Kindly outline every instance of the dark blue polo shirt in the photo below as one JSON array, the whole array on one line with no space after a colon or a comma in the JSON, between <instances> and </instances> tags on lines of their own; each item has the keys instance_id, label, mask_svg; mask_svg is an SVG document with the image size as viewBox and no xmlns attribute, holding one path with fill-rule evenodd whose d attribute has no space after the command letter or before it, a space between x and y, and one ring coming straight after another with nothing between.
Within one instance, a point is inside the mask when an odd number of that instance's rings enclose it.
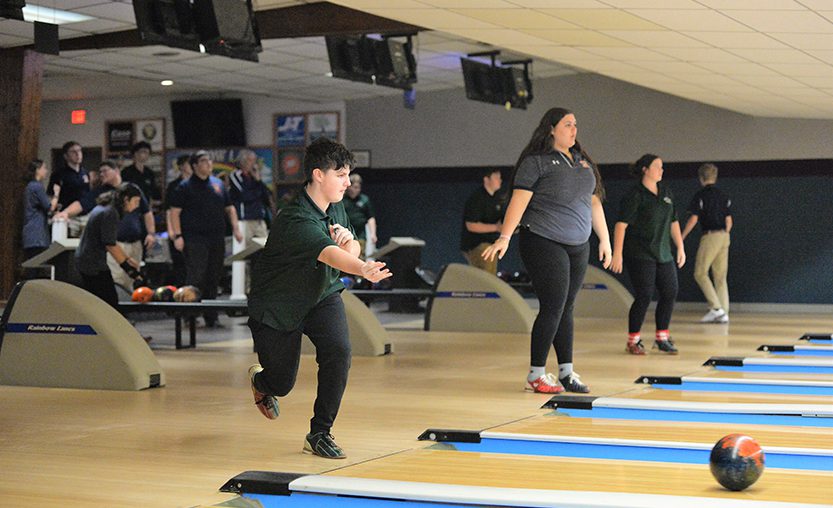
<instances>
[{"instance_id":1,"label":"dark blue polo shirt","mask_svg":"<svg viewBox=\"0 0 833 508\"><path fill-rule=\"evenodd\" d=\"M232 205L231 201L222 181L218 178L211 176L204 180L195 173L189 179L182 181L170 199L170 207L181 209L180 222L183 236L187 243L189 236L224 237L226 228L225 215L225 208Z\"/></svg>"},{"instance_id":2,"label":"dark blue polo shirt","mask_svg":"<svg viewBox=\"0 0 833 508\"><path fill-rule=\"evenodd\" d=\"M246 177L241 170L237 170L230 175L229 181L230 183L229 194L237 212L239 220L263 220L266 216L266 209L269 205L269 201L270 191L262 181L256 179L250 175Z\"/></svg>"},{"instance_id":3,"label":"dark blue polo shirt","mask_svg":"<svg viewBox=\"0 0 833 508\"><path fill-rule=\"evenodd\" d=\"M65 165L63 167L53 172L50 178L49 184L47 188L47 193L52 195L53 191L53 185L58 184L61 188L58 202L61 209L65 209L72 203L76 201L80 201L90 189L89 182L89 178L86 171L82 166L77 172Z\"/></svg>"},{"instance_id":4,"label":"dark blue polo shirt","mask_svg":"<svg viewBox=\"0 0 833 508\"><path fill-rule=\"evenodd\" d=\"M694 215L698 216L698 221L703 232L714 231L722 231L726 229L726 217L732 215L730 210L731 200L724 195L715 185L711 184L705 186L695 194L690 203L689 208L689 212Z\"/></svg>"}]
</instances>

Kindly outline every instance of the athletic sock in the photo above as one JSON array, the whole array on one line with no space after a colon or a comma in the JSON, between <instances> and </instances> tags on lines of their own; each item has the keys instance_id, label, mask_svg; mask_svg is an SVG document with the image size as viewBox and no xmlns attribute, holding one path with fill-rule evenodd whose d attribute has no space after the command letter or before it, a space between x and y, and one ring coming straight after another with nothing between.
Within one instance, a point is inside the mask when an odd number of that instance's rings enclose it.
<instances>
[{"instance_id":1,"label":"athletic sock","mask_svg":"<svg viewBox=\"0 0 833 508\"><path fill-rule=\"evenodd\" d=\"M534 381L538 379L546 374L546 367L544 366L538 367L534 366L530 366L528 377L528 381Z\"/></svg>"},{"instance_id":2,"label":"athletic sock","mask_svg":"<svg viewBox=\"0 0 833 508\"><path fill-rule=\"evenodd\" d=\"M656 340L659 341L665 341L669 339L669 331L670 330L667 329L663 330L657 330L656 333Z\"/></svg>"},{"instance_id":3,"label":"athletic sock","mask_svg":"<svg viewBox=\"0 0 833 508\"><path fill-rule=\"evenodd\" d=\"M628 343L630 344L634 344L640 341L641 339L641 335L640 331L635 333L629 333L628 336Z\"/></svg>"},{"instance_id":4,"label":"athletic sock","mask_svg":"<svg viewBox=\"0 0 833 508\"><path fill-rule=\"evenodd\" d=\"M565 363L563 364L559 364L559 371L558 378L562 380L573 373L573 363Z\"/></svg>"}]
</instances>

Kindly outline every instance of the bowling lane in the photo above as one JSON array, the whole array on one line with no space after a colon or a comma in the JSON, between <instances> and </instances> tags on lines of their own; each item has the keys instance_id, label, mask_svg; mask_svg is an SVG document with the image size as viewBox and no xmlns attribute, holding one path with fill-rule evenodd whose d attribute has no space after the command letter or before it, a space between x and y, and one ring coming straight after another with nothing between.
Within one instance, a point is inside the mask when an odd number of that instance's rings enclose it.
<instances>
[{"instance_id":1,"label":"bowling lane","mask_svg":"<svg viewBox=\"0 0 833 508\"><path fill-rule=\"evenodd\" d=\"M809 381L794 381L779 379L738 379L726 377L709 377L687 376L679 377L643 376L636 383L648 384L655 389L708 392L735 393L760 393L775 397L782 395L817 396L833 397L833 382Z\"/></svg>"},{"instance_id":2,"label":"bowling lane","mask_svg":"<svg viewBox=\"0 0 833 508\"><path fill-rule=\"evenodd\" d=\"M829 383L833 383L833 374L784 373L760 372L728 371L719 371L711 369L700 372L693 373L689 375L700 377L714 377L734 379L768 380L805 381L815 381Z\"/></svg>"},{"instance_id":3,"label":"bowling lane","mask_svg":"<svg viewBox=\"0 0 833 508\"><path fill-rule=\"evenodd\" d=\"M720 438L731 433L740 433L752 436L764 447L809 448L833 451L833 432L829 429L805 428L769 425L669 422L660 425L639 420L620 420L555 416L540 416L488 429L489 432L497 432L534 435L557 435L579 437L618 439L641 439L659 441L679 441L714 444Z\"/></svg>"},{"instance_id":4,"label":"bowling lane","mask_svg":"<svg viewBox=\"0 0 833 508\"><path fill-rule=\"evenodd\" d=\"M733 392L719 393L703 391L696 391L665 389L648 389L640 392L628 393L628 398L644 400L676 401L683 402L704 402L748 404L808 405L828 406L833 410L833 396L793 394L775 394L769 393Z\"/></svg>"},{"instance_id":5,"label":"bowling lane","mask_svg":"<svg viewBox=\"0 0 833 508\"><path fill-rule=\"evenodd\" d=\"M563 489L572 491L670 495L757 501L773 501L799 503L825 504L830 502L830 488L833 483L833 474L827 472L774 469L766 470L759 482L741 493L730 492L719 486L709 472L708 464L663 464L639 461L587 459L445 451L439 450L422 449L413 450L329 472L325 476L356 478L368 478L412 482L521 489ZM678 497L682 503L686 497Z\"/></svg>"}]
</instances>

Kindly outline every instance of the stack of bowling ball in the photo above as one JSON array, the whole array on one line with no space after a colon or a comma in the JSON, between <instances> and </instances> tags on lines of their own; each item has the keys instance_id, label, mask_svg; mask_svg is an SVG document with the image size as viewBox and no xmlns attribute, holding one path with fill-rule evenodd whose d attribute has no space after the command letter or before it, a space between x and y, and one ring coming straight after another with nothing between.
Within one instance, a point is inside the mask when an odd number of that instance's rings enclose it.
<instances>
[{"instance_id":1,"label":"stack of bowling ball","mask_svg":"<svg viewBox=\"0 0 833 508\"><path fill-rule=\"evenodd\" d=\"M179 288L169 285L167 286L160 286L155 291L146 286L139 287L134 290L131 297L132 301L141 303L156 302L197 302L201 300L201 295L199 289L194 286L184 286Z\"/></svg>"}]
</instances>

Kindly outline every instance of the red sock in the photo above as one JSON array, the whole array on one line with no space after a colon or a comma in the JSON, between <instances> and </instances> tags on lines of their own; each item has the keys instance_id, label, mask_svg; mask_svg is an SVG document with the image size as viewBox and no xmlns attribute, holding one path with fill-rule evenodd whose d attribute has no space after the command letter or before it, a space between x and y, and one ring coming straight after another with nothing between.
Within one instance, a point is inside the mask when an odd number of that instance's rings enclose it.
<instances>
[{"instance_id":1,"label":"red sock","mask_svg":"<svg viewBox=\"0 0 833 508\"><path fill-rule=\"evenodd\" d=\"M656 340L660 341L664 341L668 340L670 333L669 335L669 330L665 329L667 330L657 330L656 333Z\"/></svg>"},{"instance_id":2,"label":"red sock","mask_svg":"<svg viewBox=\"0 0 833 508\"><path fill-rule=\"evenodd\" d=\"M637 333L629 333L628 336L628 343L630 344L634 344L638 342L641 338L641 333L639 332L635 332Z\"/></svg>"}]
</instances>

